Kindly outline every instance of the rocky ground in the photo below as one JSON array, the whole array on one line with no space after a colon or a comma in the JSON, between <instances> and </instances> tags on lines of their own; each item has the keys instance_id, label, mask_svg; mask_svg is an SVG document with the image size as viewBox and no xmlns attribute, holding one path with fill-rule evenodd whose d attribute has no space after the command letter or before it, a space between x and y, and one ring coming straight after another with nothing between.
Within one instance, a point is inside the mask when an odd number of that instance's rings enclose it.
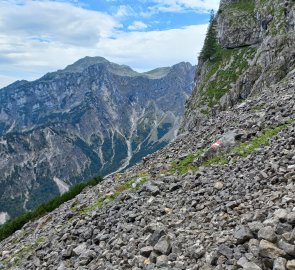
<instances>
[{"instance_id":1,"label":"rocky ground","mask_svg":"<svg viewBox=\"0 0 295 270\"><path fill-rule=\"evenodd\" d=\"M84 192L51 213L39 220L31 222L0 244L0 269L102 269L164 269L181 269L186 270L201 269L294 270L295 266L295 195L295 78L292 72L279 84L264 90L226 111L219 112L213 117L203 121L199 127L181 136L167 147L152 155L148 161L131 168L124 173L107 176L103 183ZM206 150L220 138L225 139L227 134L234 134L233 138L216 150Z\"/></svg>"}]
</instances>

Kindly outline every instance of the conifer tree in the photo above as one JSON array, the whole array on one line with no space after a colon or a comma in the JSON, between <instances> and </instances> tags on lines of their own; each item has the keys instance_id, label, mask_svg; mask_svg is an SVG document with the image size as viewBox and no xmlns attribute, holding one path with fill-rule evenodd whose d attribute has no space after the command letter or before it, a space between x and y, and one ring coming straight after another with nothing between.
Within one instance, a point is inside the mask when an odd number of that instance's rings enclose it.
<instances>
[{"instance_id":1,"label":"conifer tree","mask_svg":"<svg viewBox=\"0 0 295 270\"><path fill-rule=\"evenodd\" d=\"M215 15L213 10L211 10L211 14L209 24L207 31L206 37L204 43L204 44L199 57L199 61L206 62L208 59L211 60L215 53L216 53L218 45L216 29L216 24L217 24Z\"/></svg>"}]
</instances>

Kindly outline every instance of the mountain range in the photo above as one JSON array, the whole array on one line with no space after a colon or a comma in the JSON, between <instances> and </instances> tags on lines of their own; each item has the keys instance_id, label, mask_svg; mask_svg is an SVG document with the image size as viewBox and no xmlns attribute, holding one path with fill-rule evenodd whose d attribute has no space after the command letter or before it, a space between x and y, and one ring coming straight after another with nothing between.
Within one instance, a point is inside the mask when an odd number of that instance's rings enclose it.
<instances>
[{"instance_id":1,"label":"mountain range","mask_svg":"<svg viewBox=\"0 0 295 270\"><path fill-rule=\"evenodd\" d=\"M47 74L35 81L18 81L0 90L0 171L2 176L0 180L0 213L14 217L67 190L74 184L98 175L103 175L122 170L140 161L142 157L159 149L175 138L184 109L185 101L191 93L195 69L191 64L182 62L171 67L160 68L143 73L139 73L124 65L115 64L101 57L86 57L59 71Z\"/></svg>"}]
</instances>

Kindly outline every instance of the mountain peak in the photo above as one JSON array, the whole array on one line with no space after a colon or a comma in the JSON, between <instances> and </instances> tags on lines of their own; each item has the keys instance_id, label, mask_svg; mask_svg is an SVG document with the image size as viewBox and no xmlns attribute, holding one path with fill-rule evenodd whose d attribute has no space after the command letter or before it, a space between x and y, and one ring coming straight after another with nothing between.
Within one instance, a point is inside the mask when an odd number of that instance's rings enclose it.
<instances>
[{"instance_id":1,"label":"mountain peak","mask_svg":"<svg viewBox=\"0 0 295 270\"><path fill-rule=\"evenodd\" d=\"M67 66L64 70L61 71L66 72L73 72L73 73L77 72L81 72L90 66L97 64L106 63L110 63L108 60L102 57L91 57L87 56L83 58L78 60L72 64Z\"/></svg>"}]
</instances>

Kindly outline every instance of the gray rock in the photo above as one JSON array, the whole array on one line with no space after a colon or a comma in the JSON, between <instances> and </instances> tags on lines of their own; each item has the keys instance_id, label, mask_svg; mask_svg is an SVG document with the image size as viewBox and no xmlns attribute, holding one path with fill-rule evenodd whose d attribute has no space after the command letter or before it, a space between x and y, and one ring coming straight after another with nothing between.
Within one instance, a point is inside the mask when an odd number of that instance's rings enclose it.
<instances>
[{"instance_id":1,"label":"gray rock","mask_svg":"<svg viewBox=\"0 0 295 270\"><path fill-rule=\"evenodd\" d=\"M153 247L151 246L146 246L148 247L144 247L140 249L140 254L145 257L149 257L152 251L153 251Z\"/></svg>"},{"instance_id":2,"label":"gray rock","mask_svg":"<svg viewBox=\"0 0 295 270\"><path fill-rule=\"evenodd\" d=\"M150 236L148 239L148 241L149 245L153 246L158 242L161 237L165 235L165 234L164 230L160 229L159 230L155 230Z\"/></svg>"},{"instance_id":3,"label":"gray rock","mask_svg":"<svg viewBox=\"0 0 295 270\"><path fill-rule=\"evenodd\" d=\"M286 270L286 266L287 260L285 258L279 257L280 258L276 258L274 262L273 270Z\"/></svg>"},{"instance_id":4,"label":"gray rock","mask_svg":"<svg viewBox=\"0 0 295 270\"><path fill-rule=\"evenodd\" d=\"M77 247L73 249L74 254L78 256L79 256L84 252L85 252L87 247L86 244L87 243L83 243L77 246Z\"/></svg>"},{"instance_id":5,"label":"gray rock","mask_svg":"<svg viewBox=\"0 0 295 270\"><path fill-rule=\"evenodd\" d=\"M259 249L260 250L259 253L262 257L264 257L272 259L276 259L277 257L281 257L286 255L286 252L283 250L279 248L274 244L265 240L261 240L260 242Z\"/></svg>"},{"instance_id":6,"label":"gray rock","mask_svg":"<svg viewBox=\"0 0 295 270\"><path fill-rule=\"evenodd\" d=\"M158 195L160 193L160 189L155 185L151 183L147 183L144 187L144 190L148 192L149 192L154 196Z\"/></svg>"},{"instance_id":7,"label":"gray rock","mask_svg":"<svg viewBox=\"0 0 295 270\"><path fill-rule=\"evenodd\" d=\"M169 255L171 251L172 247L171 246L171 242L168 236L163 236L154 247L154 251L157 253L165 255Z\"/></svg>"},{"instance_id":8,"label":"gray rock","mask_svg":"<svg viewBox=\"0 0 295 270\"><path fill-rule=\"evenodd\" d=\"M295 257L295 245L290 244L286 242L282 239L278 242L278 247L285 251L288 254L294 257Z\"/></svg>"},{"instance_id":9,"label":"gray rock","mask_svg":"<svg viewBox=\"0 0 295 270\"><path fill-rule=\"evenodd\" d=\"M246 262L243 267L244 270L261 270L263 269L259 267L259 266L252 262Z\"/></svg>"},{"instance_id":10,"label":"gray rock","mask_svg":"<svg viewBox=\"0 0 295 270\"><path fill-rule=\"evenodd\" d=\"M234 236L236 239L238 244L242 244L247 241L254 237L252 233L249 228L250 227L242 226L241 228L236 231L235 230Z\"/></svg>"},{"instance_id":11,"label":"gray rock","mask_svg":"<svg viewBox=\"0 0 295 270\"><path fill-rule=\"evenodd\" d=\"M233 253L232 249L227 246L228 245L223 244L218 247L218 252L223 255L229 259L231 259L233 257Z\"/></svg>"},{"instance_id":12,"label":"gray rock","mask_svg":"<svg viewBox=\"0 0 295 270\"><path fill-rule=\"evenodd\" d=\"M164 267L168 266L168 257L166 255L162 255L158 257L157 257L156 261L156 265L159 267Z\"/></svg>"},{"instance_id":13,"label":"gray rock","mask_svg":"<svg viewBox=\"0 0 295 270\"><path fill-rule=\"evenodd\" d=\"M281 222L285 222L287 220L288 212L284 209L279 209L274 212L274 216L278 218Z\"/></svg>"},{"instance_id":14,"label":"gray rock","mask_svg":"<svg viewBox=\"0 0 295 270\"><path fill-rule=\"evenodd\" d=\"M249 251L256 257L258 257L259 253L259 241L256 239L250 239L249 244L248 242Z\"/></svg>"},{"instance_id":15,"label":"gray rock","mask_svg":"<svg viewBox=\"0 0 295 270\"><path fill-rule=\"evenodd\" d=\"M284 234L284 233L292 231L292 225L285 223L278 223L276 227L275 232L280 235Z\"/></svg>"},{"instance_id":16,"label":"gray rock","mask_svg":"<svg viewBox=\"0 0 295 270\"><path fill-rule=\"evenodd\" d=\"M252 233L256 235L257 234L259 230L263 228L263 224L259 221L256 221L248 223L249 228Z\"/></svg>"},{"instance_id":17,"label":"gray rock","mask_svg":"<svg viewBox=\"0 0 295 270\"><path fill-rule=\"evenodd\" d=\"M275 242L277 238L275 231L272 227L268 226L265 227L260 229L258 233L258 238L260 239L264 239L271 242Z\"/></svg>"},{"instance_id":18,"label":"gray rock","mask_svg":"<svg viewBox=\"0 0 295 270\"><path fill-rule=\"evenodd\" d=\"M287 222L292 225L294 226L295 224L295 212L292 212L288 214L287 217Z\"/></svg>"}]
</instances>

